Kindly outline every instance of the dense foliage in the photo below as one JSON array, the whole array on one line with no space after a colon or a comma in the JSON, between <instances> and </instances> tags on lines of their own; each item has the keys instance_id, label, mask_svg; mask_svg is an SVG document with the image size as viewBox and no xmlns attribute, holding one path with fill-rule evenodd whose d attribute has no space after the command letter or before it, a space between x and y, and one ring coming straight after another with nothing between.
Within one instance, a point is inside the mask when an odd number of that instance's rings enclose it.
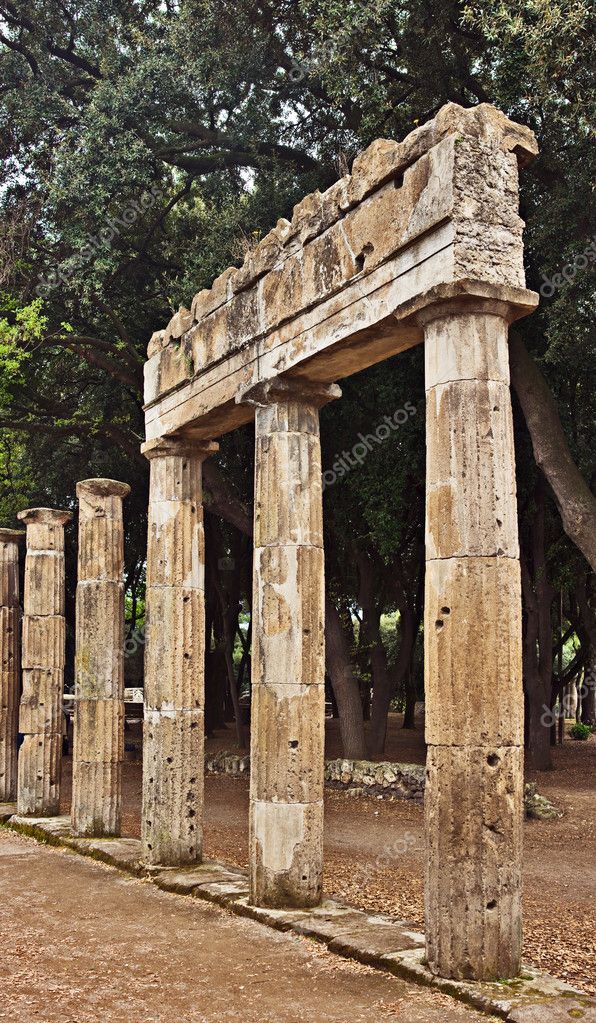
<instances>
[{"instance_id":1,"label":"dense foliage","mask_svg":"<svg viewBox=\"0 0 596 1023\"><path fill-rule=\"evenodd\" d=\"M19 507L36 504L73 506L76 480L105 474L133 485L127 508L127 580L133 594L142 593L148 471L138 451L143 432L142 369L147 339L230 262L234 261L304 194L335 180L362 147L378 136L399 138L451 100L467 105L489 100L536 131L542 154L524 176L522 213L527 221L528 286L543 289L542 309L519 328L551 385L574 458L588 480L594 471L591 459L594 258L587 255L596 237L591 191L594 174L593 8L587 2L410 0L234 0L65 0L0 1L0 132L3 166L0 194L0 520L10 526ZM326 488L328 581L360 680L388 672L388 688L416 698L423 551L424 399L420 350L344 382L344 398L323 414L325 467L407 402L417 411L356 467ZM551 621L552 648L541 653L545 682L537 703L550 703L561 684L596 661L591 582L585 561L563 532L552 498L534 462L523 418L516 410L521 535L526 573L526 621L532 616L532 598ZM250 546L236 528L211 516L214 655L238 624L237 602L250 600ZM213 511L251 507L253 446L249 430L225 439L220 457L221 480L211 479ZM558 678L556 656L559 630L579 636L579 657ZM398 610L398 643L388 665L380 629L381 614ZM221 553L234 558L238 572L219 572ZM563 593L563 615L555 614L555 594Z\"/></svg>"}]
</instances>

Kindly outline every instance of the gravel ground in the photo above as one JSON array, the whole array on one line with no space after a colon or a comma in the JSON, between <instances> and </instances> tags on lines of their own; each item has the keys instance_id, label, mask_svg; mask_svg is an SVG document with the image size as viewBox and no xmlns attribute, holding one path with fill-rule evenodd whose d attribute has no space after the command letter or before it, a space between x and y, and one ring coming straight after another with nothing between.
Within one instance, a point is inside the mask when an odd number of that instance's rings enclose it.
<instances>
[{"instance_id":1,"label":"gravel ground","mask_svg":"<svg viewBox=\"0 0 596 1023\"><path fill-rule=\"evenodd\" d=\"M526 821L524 849L524 959L592 994L596 994L596 954L594 906L596 891L596 813L594 803L594 779L596 775L596 736L584 744L570 740L553 751L556 771L528 774L527 780L536 781L540 792L550 798L563 812L562 819L550 822ZM325 891L358 907L388 913L410 921L420 928L423 924L423 823L421 803L354 798L329 790L326 794L325 845ZM207 775L205 799L205 855L246 867L247 858L248 779ZM391 720L386 759L424 764L425 750L421 732L403 732L397 715ZM126 764L124 786L125 813L124 834L138 836L140 827L141 763L133 762ZM232 728L208 740L208 750L234 749L235 733ZM340 756L337 722L328 722L326 756ZM67 760L62 812L69 812L69 765Z\"/></svg>"},{"instance_id":2,"label":"gravel ground","mask_svg":"<svg viewBox=\"0 0 596 1023\"><path fill-rule=\"evenodd\" d=\"M163 893L152 885L95 862L0 829L0 1019L9 1023L260 1023L371 1023L480 1023L487 1018L447 997L338 957L305 938L282 933L191 898Z\"/></svg>"}]
</instances>

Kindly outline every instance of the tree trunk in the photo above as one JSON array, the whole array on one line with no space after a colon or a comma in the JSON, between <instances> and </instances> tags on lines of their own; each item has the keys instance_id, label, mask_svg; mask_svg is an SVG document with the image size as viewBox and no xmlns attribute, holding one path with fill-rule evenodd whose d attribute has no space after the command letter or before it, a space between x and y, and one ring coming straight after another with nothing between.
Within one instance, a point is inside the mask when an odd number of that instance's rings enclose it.
<instances>
[{"instance_id":1,"label":"tree trunk","mask_svg":"<svg viewBox=\"0 0 596 1023\"><path fill-rule=\"evenodd\" d=\"M404 715L403 726L404 729L415 729L415 708L417 700L417 693L414 675L412 668L412 661L410 661L406 679Z\"/></svg>"},{"instance_id":2,"label":"tree trunk","mask_svg":"<svg viewBox=\"0 0 596 1023\"><path fill-rule=\"evenodd\" d=\"M388 685L379 690L378 699L375 694L376 688L373 692L373 710L370 733L370 742L373 755L382 757L385 747L388 714L391 700L395 692L399 690L407 677L411 663L413 645L415 641L415 614L409 607L402 604L400 608L400 644L398 657L392 673L388 678Z\"/></svg>"},{"instance_id":3,"label":"tree trunk","mask_svg":"<svg viewBox=\"0 0 596 1023\"><path fill-rule=\"evenodd\" d=\"M593 576L582 579L576 587L575 592L580 619L578 633L582 646L586 650L581 713L581 722L590 725L596 724L596 617L594 610Z\"/></svg>"},{"instance_id":4,"label":"tree trunk","mask_svg":"<svg viewBox=\"0 0 596 1023\"><path fill-rule=\"evenodd\" d=\"M366 753L363 712L358 682L354 676L345 634L335 603L327 596L325 604L326 612L326 666L334 692L339 714L340 728L344 756L351 759L365 759Z\"/></svg>"},{"instance_id":5,"label":"tree trunk","mask_svg":"<svg viewBox=\"0 0 596 1023\"><path fill-rule=\"evenodd\" d=\"M520 550L520 560L522 587L525 609L525 625L523 641L523 665L524 687L527 699L527 763L536 770L546 770L552 768L550 745L551 728L553 719L552 702L552 637L551 608L554 591L548 580L545 552L545 508L546 498L544 481L539 473L535 489L536 510L526 550L523 544Z\"/></svg>"},{"instance_id":6,"label":"tree trunk","mask_svg":"<svg viewBox=\"0 0 596 1023\"><path fill-rule=\"evenodd\" d=\"M395 682L389 670L386 653L379 630L378 629L376 641L371 651L371 664L373 683L372 705L370 718L369 739L370 754L374 757L379 757L384 754L387 726L388 713L395 690Z\"/></svg>"},{"instance_id":7,"label":"tree trunk","mask_svg":"<svg viewBox=\"0 0 596 1023\"><path fill-rule=\"evenodd\" d=\"M246 743L245 732L241 716L239 701L238 685L235 674L233 660L234 639L238 622L238 604L233 608L228 607L228 596L218 582L214 580L220 602L223 631L223 647L228 685L228 691L232 706L238 744L240 749L246 749ZM230 619L235 615L235 624L233 629Z\"/></svg>"},{"instance_id":8,"label":"tree trunk","mask_svg":"<svg viewBox=\"0 0 596 1023\"><path fill-rule=\"evenodd\" d=\"M592 569L596 572L596 500L573 459L562 425L555 400L546 380L527 350L519 333L513 329L510 335L510 357L511 379L521 406L531 438L535 460L552 489L565 531L586 558Z\"/></svg>"},{"instance_id":9,"label":"tree trunk","mask_svg":"<svg viewBox=\"0 0 596 1023\"><path fill-rule=\"evenodd\" d=\"M544 771L552 769L551 748L551 736L550 719L548 704L544 704L544 691L539 678L535 679L534 684L527 685L527 697L528 723L526 756L527 766L532 769Z\"/></svg>"},{"instance_id":10,"label":"tree trunk","mask_svg":"<svg viewBox=\"0 0 596 1023\"><path fill-rule=\"evenodd\" d=\"M576 718L578 700L577 685L575 679L566 685L564 692L563 704L564 708L564 714L565 718L575 720Z\"/></svg>"}]
</instances>

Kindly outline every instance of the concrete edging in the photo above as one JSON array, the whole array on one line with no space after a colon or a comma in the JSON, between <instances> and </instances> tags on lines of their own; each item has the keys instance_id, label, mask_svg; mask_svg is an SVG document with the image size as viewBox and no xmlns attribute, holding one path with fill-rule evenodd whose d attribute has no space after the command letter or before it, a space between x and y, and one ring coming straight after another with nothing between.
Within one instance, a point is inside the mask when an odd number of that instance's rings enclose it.
<instances>
[{"instance_id":1,"label":"concrete edging","mask_svg":"<svg viewBox=\"0 0 596 1023\"><path fill-rule=\"evenodd\" d=\"M163 891L190 896L212 902L239 915L248 917L281 931L287 931L322 942L332 952L393 974L405 980L435 988L477 1009L513 1023L567 1023L571 1020L596 1021L596 1000L551 976L528 966L520 977L509 981L483 982L450 981L434 976L425 965L424 936L413 925L379 914L367 913L332 899L326 900L314 910L265 909L249 905L247 873L238 868L214 861L205 861L198 866L179 868L146 867L140 862L141 844L139 840L128 838L77 838L73 836L69 817L39 818L18 817L12 804L2 804L0 808L0 825L48 844L65 848L108 864L130 874L147 878Z\"/></svg>"}]
</instances>

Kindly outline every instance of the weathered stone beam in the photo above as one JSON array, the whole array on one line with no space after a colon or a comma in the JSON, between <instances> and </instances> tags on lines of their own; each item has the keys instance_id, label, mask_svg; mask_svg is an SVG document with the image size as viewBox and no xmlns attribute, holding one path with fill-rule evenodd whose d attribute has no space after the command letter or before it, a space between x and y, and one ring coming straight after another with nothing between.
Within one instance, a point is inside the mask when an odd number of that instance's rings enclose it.
<instances>
[{"instance_id":1,"label":"weathered stone beam","mask_svg":"<svg viewBox=\"0 0 596 1023\"><path fill-rule=\"evenodd\" d=\"M17 744L20 689L20 645L21 611L19 603L19 543L24 539L25 531L0 529L0 802L10 802L16 799L17 785Z\"/></svg>"},{"instance_id":2,"label":"weathered stone beam","mask_svg":"<svg viewBox=\"0 0 596 1023\"><path fill-rule=\"evenodd\" d=\"M202 856L204 753L204 669L205 647L204 600L204 540L202 494L202 462L218 449L214 443L196 443L183 439L144 444L143 451L150 460L150 490L147 569L143 751L142 838L144 863L171 866L200 861Z\"/></svg>"},{"instance_id":3,"label":"weathered stone beam","mask_svg":"<svg viewBox=\"0 0 596 1023\"><path fill-rule=\"evenodd\" d=\"M297 382L276 381L256 387L239 398L256 405L253 643L252 670L250 822L250 901L255 906L314 906L320 902L322 887L324 737L324 567L319 407L342 394L337 386L314 386Z\"/></svg>"},{"instance_id":4,"label":"weathered stone beam","mask_svg":"<svg viewBox=\"0 0 596 1023\"><path fill-rule=\"evenodd\" d=\"M82 836L120 835L121 822L121 778L124 747L124 673L123 654L124 632L124 537L122 503L130 491L128 484L106 479L90 479L78 483L79 521L73 768L73 787L71 817L74 834Z\"/></svg>"},{"instance_id":5,"label":"weathered stone beam","mask_svg":"<svg viewBox=\"0 0 596 1023\"><path fill-rule=\"evenodd\" d=\"M235 428L247 414L232 403L236 392L289 371L313 380L329 381L333 374L345 376L422 340L422 332L408 312L408 303L436 287L474 282L523 290L522 227L518 209L518 158L530 158L537 150L531 133L485 103L469 111L450 103L434 119L400 143L379 139L355 161L353 172L326 191L308 196L295 208L292 222L280 221L239 269L229 268L209 290L196 295L190 312L181 309L164 331L154 335L149 346L145 388L147 438L159 437L192 422L213 434ZM521 304L529 305L528 294L522 291Z\"/></svg>"},{"instance_id":6,"label":"weathered stone beam","mask_svg":"<svg viewBox=\"0 0 596 1023\"><path fill-rule=\"evenodd\" d=\"M486 980L518 975L521 961L521 856L523 809L523 703L521 661L521 605L514 455L507 344L509 309L503 303L454 302L435 305L424 312L427 413L427 455L425 641L426 736L428 747L425 801L427 848L425 897L427 957L430 971L445 978Z\"/></svg>"},{"instance_id":7,"label":"weathered stone beam","mask_svg":"<svg viewBox=\"0 0 596 1023\"><path fill-rule=\"evenodd\" d=\"M26 552L22 652L22 693L19 716L19 731L24 734L18 760L17 808L20 815L53 816L59 813L63 713L62 708L65 643L64 594L64 525L73 519L71 512L44 508L35 508L19 512L17 517L26 524Z\"/></svg>"}]
</instances>

